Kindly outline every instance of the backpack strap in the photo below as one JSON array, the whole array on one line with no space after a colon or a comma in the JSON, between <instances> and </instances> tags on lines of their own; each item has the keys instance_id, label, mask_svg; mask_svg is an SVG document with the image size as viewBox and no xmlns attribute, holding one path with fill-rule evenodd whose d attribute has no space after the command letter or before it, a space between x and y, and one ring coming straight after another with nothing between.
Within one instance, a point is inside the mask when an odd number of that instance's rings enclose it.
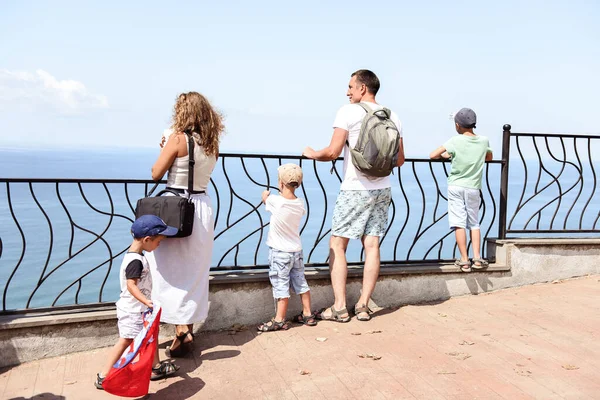
<instances>
[{"instance_id":1,"label":"backpack strap","mask_svg":"<svg viewBox=\"0 0 600 400\"><path fill-rule=\"evenodd\" d=\"M362 107L367 114L373 113L372 109L367 105L361 102L357 103L355 103Z\"/></svg>"},{"instance_id":2,"label":"backpack strap","mask_svg":"<svg viewBox=\"0 0 600 400\"><path fill-rule=\"evenodd\" d=\"M391 112L388 108L384 108L386 107L374 111L367 105L361 102L362 103L356 103L364 109L367 114L375 114L381 111L383 111L388 119L392 118L391 117Z\"/></svg>"},{"instance_id":3,"label":"backpack strap","mask_svg":"<svg viewBox=\"0 0 600 400\"><path fill-rule=\"evenodd\" d=\"M369 106L361 102L357 103L354 104L356 104L363 108L364 111L368 114L373 114L373 112ZM346 140L346 145L350 148L349 142L350 141Z\"/></svg>"}]
</instances>

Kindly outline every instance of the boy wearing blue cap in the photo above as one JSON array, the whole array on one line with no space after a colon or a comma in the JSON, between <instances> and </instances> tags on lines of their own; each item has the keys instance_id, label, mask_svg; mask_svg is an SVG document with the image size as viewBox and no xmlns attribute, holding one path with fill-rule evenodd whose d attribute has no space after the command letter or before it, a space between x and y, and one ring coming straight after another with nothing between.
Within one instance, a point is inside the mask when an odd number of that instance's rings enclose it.
<instances>
[{"instance_id":1,"label":"boy wearing blue cap","mask_svg":"<svg viewBox=\"0 0 600 400\"><path fill-rule=\"evenodd\" d=\"M480 269L487 267L488 262L480 257L481 238L478 215L480 203L480 193L484 163L492 160L493 156L487 137L477 135L472 131L476 126L476 114L472 109L463 108L454 115L455 128L459 135L452 138L430 154L430 159L437 159L441 157L451 159L451 169L448 179L448 216L450 228L454 230L457 244L461 255L460 260L456 260L455 265L465 272L470 272L471 268ZM470 230L474 256L471 263L468 258L466 238L466 229Z\"/></svg>"},{"instance_id":2,"label":"boy wearing blue cap","mask_svg":"<svg viewBox=\"0 0 600 400\"><path fill-rule=\"evenodd\" d=\"M96 388L103 390L102 383L110 370L137 335L143 328L143 312L149 308L153 308L153 304L150 298L152 287L152 281L149 266L143 251L150 252L156 249L164 238L178 234L178 229L166 225L162 219L154 215L143 215L134 221L131 228L131 233L133 237L133 241L121 264L120 271L120 284L121 290L120 299L116 302L119 334L119 340L111 350L107 361L103 369L97 376L95 383ZM154 357L151 380L164 378L175 373L180 367L168 362L160 364L158 348Z\"/></svg>"}]
</instances>

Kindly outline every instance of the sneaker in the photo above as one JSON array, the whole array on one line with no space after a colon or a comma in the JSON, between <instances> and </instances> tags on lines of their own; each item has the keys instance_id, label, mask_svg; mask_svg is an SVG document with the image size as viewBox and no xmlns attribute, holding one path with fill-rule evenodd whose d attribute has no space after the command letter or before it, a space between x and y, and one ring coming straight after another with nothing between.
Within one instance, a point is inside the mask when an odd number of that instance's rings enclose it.
<instances>
[{"instance_id":1,"label":"sneaker","mask_svg":"<svg viewBox=\"0 0 600 400\"><path fill-rule=\"evenodd\" d=\"M103 385L102 387L103 380L104 382L105 377L100 377L99 373L98 372L97 377L94 383L95 387L100 390L104 390Z\"/></svg>"}]
</instances>

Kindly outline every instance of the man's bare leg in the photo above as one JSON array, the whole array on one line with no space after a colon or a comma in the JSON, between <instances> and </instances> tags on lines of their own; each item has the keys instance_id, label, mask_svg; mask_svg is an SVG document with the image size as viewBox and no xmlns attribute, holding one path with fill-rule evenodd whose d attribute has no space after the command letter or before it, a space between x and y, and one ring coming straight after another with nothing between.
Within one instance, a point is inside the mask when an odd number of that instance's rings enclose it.
<instances>
[{"instance_id":1,"label":"man's bare leg","mask_svg":"<svg viewBox=\"0 0 600 400\"><path fill-rule=\"evenodd\" d=\"M346 292L347 270L346 250L348 245L349 239L332 235L330 241L330 250L329 265L333 291L334 291L334 310L340 310L346 308ZM323 313L325 317L331 316L331 312L327 310Z\"/></svg>"},{"instance_id":2,"label":"man's bare leg","mask_svg":"<svg viewBox=\"0 0 600 400\"><path fill-rule=\"evenodd\" d=\"M365 261L363 275L362 293L357 303L358 306L367 306L372 294L374 291L379 274L380 268L380 261L379 236L363 236L362 239L363 246L365 250Z\"/></svg>"}]
</instances>

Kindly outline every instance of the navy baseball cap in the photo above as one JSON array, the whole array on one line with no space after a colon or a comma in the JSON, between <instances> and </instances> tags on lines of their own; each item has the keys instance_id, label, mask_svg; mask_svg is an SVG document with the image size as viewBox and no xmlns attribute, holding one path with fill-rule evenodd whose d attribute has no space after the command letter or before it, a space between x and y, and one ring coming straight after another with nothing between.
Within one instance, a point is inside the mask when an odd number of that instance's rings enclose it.
<instances>
[{"instance_id":1,"label":"navy baseball cap","mask_svg":"<svg viewBox=\"0 0 600 400\"><path fill-rule=\"evenodd\" d=\"M468 108L463 108L457 112L454 117L454 121L460 126L464 128L475 128L476 122L476 114L472 109Z\"/></svg>"},{"instance_id":2,"label":"navy baseball cap","mask_svg":"<svg viewBox=\"0 0 600 400\"><path fill-rule=\"evenodd\" d=\"M142 215L134 221L131 227L131 233L133 237L139 239L148 236L164 235L165 236L173 236L178 233L178 229L167 225L160 217L153 215Z\"/></svg>"}]
</instances>

